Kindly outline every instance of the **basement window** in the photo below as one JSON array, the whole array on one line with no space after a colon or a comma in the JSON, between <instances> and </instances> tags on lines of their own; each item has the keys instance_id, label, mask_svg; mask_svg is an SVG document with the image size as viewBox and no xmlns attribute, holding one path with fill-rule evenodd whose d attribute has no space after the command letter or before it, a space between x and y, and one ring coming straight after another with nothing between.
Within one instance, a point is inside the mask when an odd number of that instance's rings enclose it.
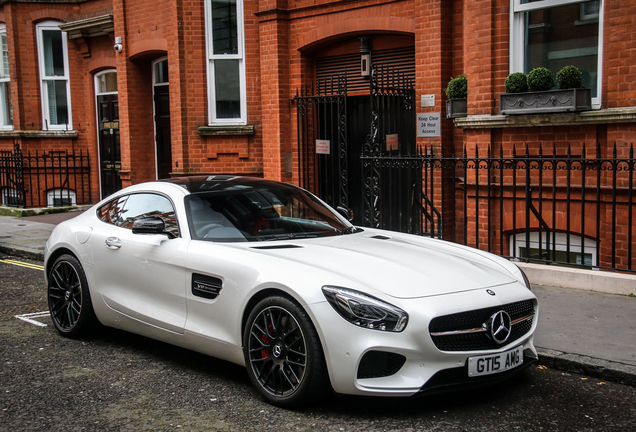
<instances>
[{"instance_id":1,"label":"basement window","mask_svg":"<svg viewBox=\"0 0 636 432\"><path fill-rule=\"evenodd\" d=\"M561 264L571 264L591 268L596 265L597 259L597 246L596 241L586 238L583 239L577 235L562 233L547 232L543 231L540 233L535 231L529 233L529 244L525 232L521 232L514 235L510 236L510 252L512 257L529 259L535 261L544 261L553 262Z\"/></svg>"}]
</instances>

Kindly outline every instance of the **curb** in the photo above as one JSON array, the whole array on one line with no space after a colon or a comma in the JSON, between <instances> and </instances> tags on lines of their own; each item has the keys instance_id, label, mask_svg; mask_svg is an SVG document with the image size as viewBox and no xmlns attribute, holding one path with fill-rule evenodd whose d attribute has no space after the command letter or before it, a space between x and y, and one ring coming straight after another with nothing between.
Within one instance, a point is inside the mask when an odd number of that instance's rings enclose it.
<instances>
[{"instance_id":1,"label":"curb","mask_svg":"<svg viewBox=\"0 0 636 432\"><path fill-rule=\"evenodd\" d=\"M556 350L537 348L539 356L539 362L551 368L568 372L587 375L609 381L617 383L636 387L636 366L575 354L561 352Z\"/></svg>"},{"instance_id":2,"label":"curb","mask_svg":"<svg viewBox=\"0 0 636 432\"><path fill-rule=\"evenodd\" d=\"M40 261L44 262L44 252L36 252L32 250L24 249L13 246L7 246L0 243L0 252L12 256L24 258L32 260Z\"/></svg>"}]
</instances>

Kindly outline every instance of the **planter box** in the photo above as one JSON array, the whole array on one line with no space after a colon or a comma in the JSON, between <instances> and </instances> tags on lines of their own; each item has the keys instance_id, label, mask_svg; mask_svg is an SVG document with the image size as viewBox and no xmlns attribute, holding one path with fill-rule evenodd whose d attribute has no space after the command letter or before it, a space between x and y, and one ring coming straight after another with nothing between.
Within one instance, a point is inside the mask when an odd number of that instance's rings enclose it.
<instances>
[{"instance_id":1,"label":"planter box","mask_svg":"<svg viewBox=\"0 0 636 432\"><path fill-rule=\"evenodd\" d=\"M578 89L552 90L536 92L505 94L499 94L499 113L504 115L517 114L552 113L565 112L584 111L591 110L591 89L580 88Z\"/></svg>"},{"instance_id":2,"label":"planter box","mask_svg":"<svg viewBox=\"0 0 636 432\"><path fill-rule=\"evenodd\" d=\"M446 101L446 118L449 119L463 117L467 117L467 99L450 99Z\"/></svg>"}]
</instances>

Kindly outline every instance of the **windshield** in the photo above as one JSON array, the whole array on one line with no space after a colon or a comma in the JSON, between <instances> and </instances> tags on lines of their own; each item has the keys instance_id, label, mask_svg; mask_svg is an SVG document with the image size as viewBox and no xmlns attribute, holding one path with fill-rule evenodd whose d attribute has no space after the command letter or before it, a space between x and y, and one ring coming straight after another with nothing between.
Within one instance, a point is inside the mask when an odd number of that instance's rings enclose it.
<instances>
[{"instance_id":1,"label":"windshield","mask_svg":"<svg viewBox=\"0 0 636 432\"><path fill-rule=\"evenodd\" d=\"M337 235L353 232L355 228L314 196L299 188L288 186L256 186L238 184L231 187L207 192L193 194L186 196L185 201L192 238L220 242L257 241L318 237Z\"/></svg>"}]
</instances>

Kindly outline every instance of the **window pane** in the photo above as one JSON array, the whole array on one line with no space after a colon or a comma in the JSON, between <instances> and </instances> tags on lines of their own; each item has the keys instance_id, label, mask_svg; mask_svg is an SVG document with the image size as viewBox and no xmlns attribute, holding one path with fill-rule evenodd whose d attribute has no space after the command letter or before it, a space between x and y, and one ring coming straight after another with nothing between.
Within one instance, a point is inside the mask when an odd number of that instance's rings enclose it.
<instances>
[{"instance_id":1,"label":"window pane","mask_svg":"<svg viewBox=\"0 0 636 432\"><path fill-rule=\"evenodd\" d=\"M238 54L237 11L236 0L212 0L212 20L213 42L213 54Z\"/></svg>"},{"instance_id":2,"label":"window pane","mask_svg":"<svg viewBox=\"0 0 636 432\"><path fill-rule=\"evenodd\" d=\"M239 60L214 60L214 67L215 90L216 102L216 118L240 118L240 90L239 67Z\"/></svg>"},{"instance_id":3,"label":"window pane","mask_svg":"<svg viewBox=\"0 0 636 432\"><path fill-rule=\"evenodd\" d=\"M132 228L134 221L140 219L148 217L159 217L164 221L166 230L178 236L179 232L175 213L171 201L162 196L153 194L132 194L127 200L121 214L122 221L120 225L125 228Z\"/></svg>"},{"instance_id":4,"label":"window pane","mask_svg":"<svg viewBox=\"0 0 636 432\"><path fill-rule=\"evenodd\" d=\"M582 11L581 4L574 4L559 7L542 9L525 13L525 73L537 67L546 67L555 74L565 66L574 65L580 69L584 79L583 86L592 89L592 97L597 97L597 91L599 27L597 20L582 20ZM593 2L584 2L582 6L594 8Z\"/></svg>"},{"instance_id":5,"label":"window pane","mask_svg":"<svg viewBox=\"0 0 636 432\"><path fill-rule=\"evenodd\" d=\"M117 75L115 71L111 73L105 73L99 77L99 90L98 88L99 93L117 92Z\"/></svg>"},{"instance_id":6,"label":"window pane","mask_svg":"<svg viewBox=\"0 0 636 432\"><path fill-rule=\"evenodd\" d=\"M0 119L0 126L9 126L13 125L12 116L11 104L10 99L10 82L5 82L0 84L0 102L2 105L0 108L0 112L2 117Z\"/></svg>"},{"instance_id":7,"label":"window pane","mask_svg":"<svg viewBox=\"0 0 636 432\"><path fill-rule=\"evenodd\" d=\"M0 78L9 78L10 76L9 60L8 51L8 47L6 34L0 34L0 40L2 52L2 63L0 66Z\"/></svg>"},{"instance_id":8,"label":"window pane","mask_svg":"<svg viewBox=\"0 0 636 432\"><path fill-rule=\"evenodd\" d=\"M66 88L66 80L56 80L54 81L47 81L49 115L50 125L66 125L68 122L68 112Z\"/></svg>"},{"instance_id":9,"label":"window pane","mask_svg":"<svg viewBox=\"0 0 636 432\"><path fill-rule=\"evenodd\" d=\"M45 76L65 76L64 69L64 56L62 38L62 32L59 30L42 30L44 50L43 54L44 60L44 68Z\"/></svg>"},{"instance_id":10,"label":"window pane","mask_svg":"<svg viewBox=\"0 0 636 432\"><path fill-rule=\"evenodd\" d=\"M168 83L168 62L169 61L165 60L160 62L155 65L155 84L166 83Z\"/></svg>"}]
</instances>

